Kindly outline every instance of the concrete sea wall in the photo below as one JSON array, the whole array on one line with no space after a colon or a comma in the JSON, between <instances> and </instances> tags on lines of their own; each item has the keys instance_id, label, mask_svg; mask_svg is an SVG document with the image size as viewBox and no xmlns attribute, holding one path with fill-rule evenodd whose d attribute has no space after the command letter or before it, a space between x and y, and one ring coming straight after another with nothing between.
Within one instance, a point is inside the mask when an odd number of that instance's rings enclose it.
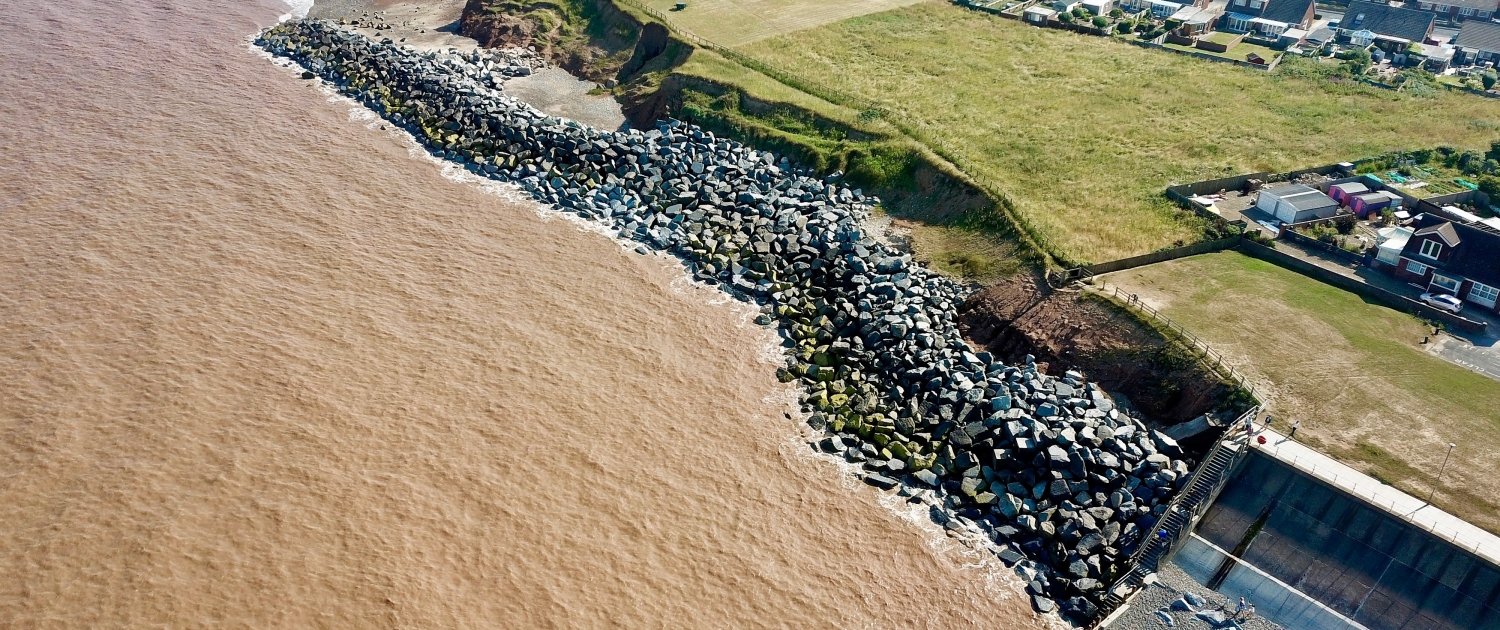
<instances>
[{"instance_id":1,"label":"concrete sea wall","mask_svg":"<svg viewBox=\"0 0 1500 630\"><path fill-rule=\"evenodd\" d=\"M498 90L509 70L482 56L420 53L360 36L317 21L289 21L266 30L257 44L304 67L304 78L320 77L425 142L433 153L492 179L514 183L544 203L605 226L619 237L678 257L692 277L762 306L759 323L778 327L789 357L781 379L799 383L810 425L827 433L814 447L863 466L866 481L931 506L934 519L956 529L982 532L1028 582L1035 606L1081 622L1097 617L1099 597L1188 475L1189 466L1177 444L1119 410L1101 390L1073 371L1056 378L1040 373L1032 361L1009 366L964 344L954 314L966 291L871 238L862 227L872 199L833 180L818 180L782 159L677 121L662 121L652 130L601 131L545 115Z\"/></svg>"},{"instance_id":2,"label":"concrete sea wall","mask_svg":"<svg viewBox=\"0 0 1500 630\"><path fill-rule=\"evenodd\" d=\"M1372 630L1423 629L1500 630L1500 567L1378 508L1346 494L1255 450L1201 521L1197 533L1208 542L1235 555L1258 570L1325 604L1328 608ZM1212 577L1209 586L1219 588L1236 570L1226 562Z\"/></svg>"}]
</instances>

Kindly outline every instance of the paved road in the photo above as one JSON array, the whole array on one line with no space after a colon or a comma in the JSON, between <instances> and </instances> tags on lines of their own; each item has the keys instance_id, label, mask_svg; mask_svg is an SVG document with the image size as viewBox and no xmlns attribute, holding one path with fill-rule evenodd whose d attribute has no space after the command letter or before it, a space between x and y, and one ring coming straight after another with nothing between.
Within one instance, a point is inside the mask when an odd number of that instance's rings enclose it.
<instances>
[{"instance_id":1,"label":"paved road","mask_svg":"<svg viewBox=\"0 0 1500 630\"><path fill-rule=\"evenodd\" d=\"M1487 340L1481 340L1476 344L1472 344L1465 340L1453 337L1443 336L1436 343L1430 344L1428 351L1451 362L1493 379L1500 380L1500 340L1488 339L1488 345L1481 345Z\"/></svg>"}]
</instances>

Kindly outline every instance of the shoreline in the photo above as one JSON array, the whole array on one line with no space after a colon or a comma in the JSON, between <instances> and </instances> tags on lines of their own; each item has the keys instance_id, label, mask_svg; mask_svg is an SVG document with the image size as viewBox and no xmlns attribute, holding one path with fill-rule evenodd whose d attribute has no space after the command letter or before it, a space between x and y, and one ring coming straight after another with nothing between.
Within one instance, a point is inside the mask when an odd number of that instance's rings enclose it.
<instances>
[{"instance_id":1,"label":"shoreline","mask_svg":"<svg viewBox=\"0 0 1500 630\"><path fill-rule=\"evenodd\" d=\"M507 83L506 92L549 114L572 119L600 129L624 129L628 124L620 104L597 84L574 76L544 59L535 49L490 49L481 47L477 41L458 33L458 23L465 1L458 0L314 0L306 14L307 19L324 19L376 40L390 38L394 43L425 51L442 52L452 50L462 53L481 51L491 55L501 55L513 63L524 59L529 71L528 75L511 78Z\"/></svg>"},{"instance_id":2,"label":"shoreline","mask_svg":"<svg viewBox=\"0 0 1500 630\"><path fill-rule=\"evenodd\" d=\"M547 117L497 91L489 101L451 100L460 92L485 94L473 71L312 21L271 28L260 41L268 50L302 64L383 112L384 117L426 137L434 154L496 179L519 182L534 198L580 216L614 225L620 236L675 254L694 277L765 305L757 323L768 325L777 320L792 352L781 379L802 381L810 426L826 431L817 448L863 466L865 482L932 506L933 519L950 529L978 531L1001 546L997 554L1029 581L1033 602L1040 613L1059 611L1083 624L1100 612L1094 600L1119 570L1114 563L1143 537L1138 522L1158 512L1188 469L1176 444L1119 411L1098 388L1071 372L1060 379L1038 373L1035 365L1007 366L970 350L957 331L954 310L966 292L862 234L869 207L859 192L813 179L786 161L671 120L644 134L600 132ZM418 85L433 105L422 105L405 97L405 84ZM651 174L647 189L622 186L638 174ZM1045 540L1060 536L1074 546L1048 550ZM891 350L905 354L904 364L927 368L896 368ZM853 334L844 310L866 324ZM851 282L828 294L814 285ZM916 397L906 402L886 397L905 391ZM1106 475L1086 475L1091 464ZM872 329L879 312L891 313ZM374 101L371 86L386 96ZM719 208L740 205L733 215Z\"/></svg>"}]
</instances>

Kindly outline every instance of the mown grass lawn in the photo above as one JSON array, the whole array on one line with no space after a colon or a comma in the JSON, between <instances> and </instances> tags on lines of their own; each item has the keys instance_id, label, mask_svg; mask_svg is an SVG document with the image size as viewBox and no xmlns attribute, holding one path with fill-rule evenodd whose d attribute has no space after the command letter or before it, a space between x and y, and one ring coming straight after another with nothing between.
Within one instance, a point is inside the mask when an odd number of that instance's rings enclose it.
<instances>
[{"instance_id":1,"label":"mown grass lawn","mask_svg":"<svg viewBox=\"0 0 1500 630\"><path fill-rule=\"evenodd\" d=\"M1364 301L1356 295L1250 257L1228 252L1192 257L1108 275L1104 280L1136 294L1225 354L1271 398L1268 407L1283 432L1292 420L1302 421L1296 438L1417 496L1427 497L1450 441L1458 444L1433 503L1490 531L1500 532L1500 409L1500 384L1423 351L1419 343L1432 329L1411 316Z\"/></svg>"},{"instance_id":2,"label":"mown grass lawn","mask_svg":"<svg viewBox=\"0 0 1500 630\"><path fill-rule=\"evenodd\" d=\"M1444 144L1480 149L1500 134L1500 102L1457 93L1421 98L1389 91L1335 84L1322 77L1305 77L1305 60L1287 59L1273 75L1059 30L1040 29L940 2L928 2L759 41L739 47L741 51L847 93L877 101L896 118L933 140L961 169L1012 198L1018 210L1059 251L1075 261L1102 261L1146 252L1200 237L1201 224L1163 199L1168 184L1258 170L1284 170L1358 158L1390 150Z\"/></svg>"}]
</instances>

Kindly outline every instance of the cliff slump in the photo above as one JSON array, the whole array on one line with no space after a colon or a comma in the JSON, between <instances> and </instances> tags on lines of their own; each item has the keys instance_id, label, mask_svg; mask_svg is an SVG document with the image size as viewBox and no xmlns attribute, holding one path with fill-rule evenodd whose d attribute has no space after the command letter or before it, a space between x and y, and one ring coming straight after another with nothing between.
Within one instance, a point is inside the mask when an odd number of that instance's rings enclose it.
<instances>
[{"instance_id":1,"label":"cliff slump","mask_svg":"<svg viewBox=\"0 0 1500 630\"><path fill-rule=\"evenodd\" d=\"M609 86L630 81L652 71L668 69L683 62L692 48L672 38L669 31L659 24L641 22L606 0L468 0L460 17L459 32L486 47L532 47L559 66L573 74Z\"/></svg>"},{"instance_id":2,"label":"cliff slump","mask_svg":"<svg viewBox=\"0 0 1500 630\"><path fill-rule=\"evenodd\" d=\"M1001 357L1030 353L1039 360L1062 369L1078 367L1108 390L1124 394L1142 414L1164 425L1176 424L1216 410L1231 413L1236 388L1200 364L1192 355L1135 316L1098 297L1075 291L1056 291L1036 276L1020 275L988 287L968 300L960 309L960 324L969 340Z\"/></svg>"}]
</instances>

